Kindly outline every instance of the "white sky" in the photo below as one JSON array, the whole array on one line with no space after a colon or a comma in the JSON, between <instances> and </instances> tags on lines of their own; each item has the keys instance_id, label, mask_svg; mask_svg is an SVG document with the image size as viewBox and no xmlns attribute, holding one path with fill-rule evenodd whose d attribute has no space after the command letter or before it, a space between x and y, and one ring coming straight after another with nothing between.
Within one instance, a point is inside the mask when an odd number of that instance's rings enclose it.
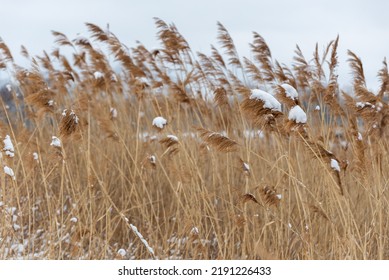
<instances>
[{"instance_id":1,"label":"white sky","mask_svg":"<svg viewBox=\"0 0 389 280\"><path fill-rule=\"evenodd\" d=\"M34 0L0 0L1 15L0 20L0 35L10 48L17 61L22 61L19 55L21 45L26 46L31 55L41 54L43 50L51 50L54 45L51 30L63 32L70 38L74 38L78 33L86 33L85 22L90 22L104 27L109 23L110 29L124 43L130 47L135 45L135 41L139 40L148 48L158 47L153 17L158 17L168 23L174 23L180 32L188 41L193 51L199 51L210 54L210 44L217 45L217 29L216 22L219 21L227 28L235 43L241 56L249 56L249 44L252 40L252 30L264 37L272 52L273 58L290 66L296 43L300 46L306 58L311 59L317 41L322 48L339 34L339 57L341 64L339 70L340 81L344 84L351 80L350 70L346 61L346 52L348 48L362 58L369 88L377 88L376 76L384 57L389 55L389 25L388 21L389 1L372 0L368 1L357 0L353 1L329 0L324 1L302 0L286 1L274 0L241 0L237 1L201 0L192 1L174 0L140 0L136 1L116 0L107 1L97 0L68 0L64 1Z\"/></svg>"}]
</instances>

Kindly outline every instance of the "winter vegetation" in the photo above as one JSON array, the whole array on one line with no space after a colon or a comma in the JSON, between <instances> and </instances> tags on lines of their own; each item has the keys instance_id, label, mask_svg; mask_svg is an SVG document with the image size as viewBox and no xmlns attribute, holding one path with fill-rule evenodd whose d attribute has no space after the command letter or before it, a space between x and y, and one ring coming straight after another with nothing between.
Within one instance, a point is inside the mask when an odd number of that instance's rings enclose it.
<instances>
[{"instance_id":1,"label":"winter vegetation","mask_svg":"<svg viewBox=\"0 0 389 280\"><path fill-rule=\"evenodd\" d=\"M148 49L140 43L128 48L109 30L87 22L89 36L72 38L53 30L54 49L32 56L23 45L21 51L29 66L18 66L5 42L0 41L0 72L8 79L1 90L0 138L3 144L0 154L2 169L0 177L0 259L389 259L389 196L388 191L389 177L388 136L389 108L388 103L389 77L386 59L377 74L382 88L377 92L369 91L365 81L362 60L350 50L348 63L353 74L353 91L343 92L338 83L337 37L321 51L317 46L308 60L297 45L292 65L285 65L273 58L264 39L254 31L250 58L240 57L226 28L217 23L219 48L211 46L209 55L193 51L174 25L155 18L159 48Z\"/></svg>"}]
</instances>

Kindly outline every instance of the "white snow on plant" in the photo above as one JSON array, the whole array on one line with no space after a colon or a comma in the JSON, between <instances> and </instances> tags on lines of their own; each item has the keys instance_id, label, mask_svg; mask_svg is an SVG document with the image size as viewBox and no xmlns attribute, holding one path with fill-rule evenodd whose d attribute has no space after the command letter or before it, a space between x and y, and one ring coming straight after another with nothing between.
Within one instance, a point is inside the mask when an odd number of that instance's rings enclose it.
<instances>
[{"instance_id":1,"label":"white snow on plant","mask_svg":"<svg viewBox=\"0 0 389 280\"><path fill-rule=\"evenodd\" d=\"M356 102L356 107L361 108L362 108L366 105L362 102Z\"/></svg>"},{"instance_id":2,"label":"white snow on plant","mask_svg":"<svg viewBox=\"0 0 389 280\"><path fill-rule=\"evenodd\" d=\"M340 168L339 163L336 159L331 159L331 168L339 172L340 172Z\"/></svg>"},{"instance_id":3,"label":"white snow on plant","mask_svg":"<svg viewBox=\"0 0 389 280\"><path fill-rule=\"evenodd\" d=\"M359 131L358 133L358 137L356 138L360 141L362 141L363 140L362 135Z\"/></svg>"},{"instance_id":4,"label":"white snow on plant","mask_svg":"<svg viewBox=\"0 0 389 280\"><path fill-rule=\"evenodd\" d=\"M17 224L13 224L13 227L15 231L16 231L20 230L21 226ZM23 248L24 251L24 247L20 247L18 248ZM21 243L20 245L22 246Z\"/></svg>"},{"instance_id":5,"label":"white snow on plant","mask_svg":"<svg viewBox=\"0 0 389 280\"><path fill-rule=\"evenodd\" d=\"M250 169L250 168L249 164L248 164L244 162L243 161L243 166L245 171L249 171Z\"/></svg>"},{"instance_id":6,"label":"white snow on plant","mask_svg":"<svg viewBox=\"0 0 389 280\"><path fill-rule=\"evenodd\" d=\"M277 194L276 196L280 201L282 199L282 195L281 194Z\"/></svg>"},{"instance_id":7,"label":"white snow on plant","mask_svg":"<svg viewBox=\"0 0 389 280\"><path fill-rule=\"evenodd\" d=\"M250 99L253 99L260 100L264 103L263 107L266 108L276 111L281 111L281 104L275 97L268 93L262 90L258 89L253 89L252 91L251 89L251 94Z\"/></svg>"},{"instance_id":8,"label":"white snow on plant","mask_svg":"<svg viewBox=\"0 0 389 280\"><path fill-rule=\"evenodd\" d=\"M125 249L122 248L118 250L117 254L118 254L123 257L125 257L127 253Z\"/></svg>"},{"instance_id":9,"label":"white snow on plant","mask_svg":"<svg viewBox=\"0 0 389 280\"><path fill-rule=\"evenodd\" d=\"M149 156L149 159L151 163L155 164L156 162L156 157L154 155L150 155L152 156Z\"/></svg>"},{"instance_id":10,"label":"white snow on plant","mask_svg":"<svg viewBox=\"0 0 389 280\"><path fill-rule=\"evenodd\" d=\"M291 99L294 100L298 99L298 93L296 89L292 86L288 84L282 84L281 86L285 91L286 96Z\"/></svg>"},{"instance_id":11,"label":"white snow on plant","mask_svg":"<svg viewBox=\"0 0 389 280\"><path fill-rule=\"evenodd\" d=\"M70 222L77 223L78 220L77 217L72 217L70 220Z\"/></svg>"},{"instance_id":12,"label":"white snow on plant","mask_svg":"<svg viewBox=\"0 0 389 280\"><path fill-rule=\"evenodd\" d=\"M12 88L10 84L7 84L6 87L9 92L13 91L12 90Z\"/></svg>"},{"instance_id":13,"label":"white snow on plant","mask_svg":"<svg viewBox=\"0 0 389 280\"><path fill-rule=\"evenodd\" d=\"M288 117L288 119L296 122L297 123L306 123L307 121L307 116L305 112L303 110L299 105L295 105L290 111Z\"/></svg>"},{"instance_id":14,"label":"white snow on plant","mask_svg":"<svg viewBox=\"0 0 389 280\"><path fill-rule=\"evenodd\" d=\"M161 129L163 129L166 124L167 124L167 120L164 118L160 116L153 119L152 125L157 127Z\"/></svg>"},{"instance_id":15,"label":"white snow on plant","mask_svg":"<svg viewBox=\"0 0 389 280\"><path fill-rule=\"evenodd\" d=\"M197 227L193 227L191 230L191 234L196 235L200 234L199 233L199 229Z\"/></svg>"},{"instance_id":16,"label":"white snow on plant","mask_svg":"<svg viewBox=\"0 0 389 280\"><path fill-rule=\"evenodd\" d=\"M110 113L112 117L113 118L117 118L118 114L117 109L115 108L110 108Z\"/></svg>"},{"instance_id":17,"label":"white snow on plant","mask_svg":"<svg viewBox=\"0 0 389 280\"><path fill-rule=\"evenodd\" d=\"M375 105L372 104L368 102L356 102L356 107L361 108L363 108L367 106L372 107L370 108L375 108Z\"/></svg>"},{"instance_id":18,"label":"white snow on plant","mask_svg":"<svg viewBox=\"0 0 389 280\"><path fill-rule=\"evenodd\" d=\"M117 76L114 74L112 74L111 77L111 81L116 82L118 81Z\"/></svg>"},{"instance_id":19,"label":"white snow on plant","mask_svg":"<svg viewBox=\"0 0 389 280\"><path fill-rule=\"evenodd\" d=\"M23 259L22 256L22 255L25 250L27 246L27 244L17 243L13 243L10 247L9 251L8 252L8 247L4 252L6 256L9 252L11 252L15 253L16 256L17 254L17 258L15 259ZM16 226L20 228L18 225Z\"/></svg>"},{"instance_id":20,"label":"white snow on plant","mask_svg":"<svg viewBox=\"0 0 389 280\"><path fill-rule=\"evenodd\" d=\"M179 247L187 243L188 239L188 237L178 238L175 236L173 236L167 240L168 243L172 243L177 245Z\"/></svg>"},{"instance_id":21,"label":"white snow on plant","mask_svg":"<svg viewBox=\"0 0 389 280\"><path fill-rule=\"evenodd\" d=\"M49 105L47 106L54 106L54 100L49 100L47 104Z\"/></svg>"},{"instance_id":22,"label":"white snow on plant","mask_svg":"<svg viewBox=\"0 0 389 280\"><path fill-rule=\"evenodd\" d=\"M145 77L140 77L142 78L138 78L138 82L139 80L142 84L143 83L147 84L148 82L147 78Z\"/></svg>"},{"instance_id":23,"label":"white snow on plant","mask_svg":"<svg viewBox=\"0 0 389 280\"><path fill-rule=\"evenodd\" d=\"M17 208L15 207L7 207L6 210L7 213L11 215L15 215L15 214L17 210Z\"/></svg>"},{"instance_id":24,"label":"white snow on plant","mask_svg":"<svg viewBox=\"0 0 389 280\"><path fill-rule=\"evenodd\" d=\"M75 123L78 124L79 120L78 116L77 116L73 110L71 110L69 114L71 116L72 116ZM65 117L66 117L67 113L68 110L66 109L64 109L62 113L62 116Z\"/></svg>"},{"instance_id":25,"label":"white snow on plant","mask_svg":"<svg viewBox=\"0 0 389 280\"><path fill-rule=\"evenodd\" d=\"M316 111L320 111L320 109L321 109L319 105L316 105L316 106L314 110Z\"/></svg>"},{"instance_id":26,"label":"white snow on plant","mask_svg":"<svg viewBox=\"0 0 389 280\"><path fill-rule=\"evenodd\" d=\"M32 155L33 155L33 159L36 161L39 161L39 156L37 152L33 152Z\"/></svg>"},{"instance_id":27,"label":"white snow on plant","mask_svg":"<svg viewBox=\"0 0 389 280\"><path fill-rule=\"evenodd\" d=\"M243 133L244 137L247 138L253 138L258 137L262 139L265 136L263 131L261 130L244 130Z\"/></svg>"},{"instance_id":28,"label":"white snow on plant","mask_svg":"<svg viewBox=\"0 0 389 280\"><path fill-rule=\"evenodd\" d=\"M3 140L4 146L3 150L6 152L4 153L10 157L14 157L14 147L12 143L9 135L6 135L5 139Z\"/></svg>"},{"instance_id":29,"label":"white snow on plant","mask_svg":"<svg viewBox=\"0 0 389 280\"><path fill-rule=\"evenodd\" d=\"M97 72L93 72L95 73L93 74L95 79L97 80L103 78L104 77L103 73L99 72L101 71L95 71Z\"/></svg>"},{"instance_id":30,"label":"white snow on plant","mask_svg":"<svg viewBox=\"0 0 389 280\"><path fill-rule=\"evenodd\" d=\"M70 114L71 115L73 116L73 119L76 124L80 123L79 122L79 119L77 115L75 114L73 110L72 110Z\"/></svg>"},{"instance_id":31,"label":"white snow on plant","mask_svg":"<svg viewBox=\"0 0 389 280\"><path fill-rule=\"evenodd\" d=\"M177 137L174 135L167 135L167 137L171 140L175 142L178 142L179 141L178 137Z\"/></svg>"},{"instance_id":32,"label":"white snow on plant","mask_svg":"<svg viewBox=\"0 0 389 280\"><path fill-rule=\"evenodd\" d=\"M137 227L131 224L130 225L130 226L134 233L135 233L145 246L148 251L154 256L154 252L153 248L150 247L148 243L142 235L138 230Z\"/></svg>"},{"instance_id":33,"label":"white snow on plant","mask_svg":"<svg viewBox=\"0 0 389 280\"><path fill-rule=\"evenodd\" d=\"M376 111L379 112L382 110L383 106L384 105L380 102L377 102L376 105L377 105L376 108L377 106Z\"/></svg>"},{"instance_id":34,"label":"white snow on plant","mask_svg":"<svg viewBox=\"0 0 389 280\"><path fill-rule=\"evenodd\" d=\"M11 177L15 180L16 179L15 176L14 171L12 170L13 169L7 166L4 166L4 170L5 174L9 175Z\"/></svg>"},{"instance_id":35,"label":"white snow on plant","mask_svg":"<svg viewBox=\"0 0 389 280\"><path fill-rule=\"evenodd\" d=\"M61 142L59 138L55 136L52 136L52 141L50 145L56 147L61 147Z\"/></svg>"}]
</instances>

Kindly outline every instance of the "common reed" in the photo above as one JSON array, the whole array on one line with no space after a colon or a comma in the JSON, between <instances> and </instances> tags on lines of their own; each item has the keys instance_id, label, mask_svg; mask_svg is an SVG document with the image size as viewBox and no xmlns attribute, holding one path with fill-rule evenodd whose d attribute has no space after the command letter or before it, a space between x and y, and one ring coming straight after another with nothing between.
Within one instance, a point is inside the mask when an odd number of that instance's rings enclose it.
<instances>
[{"instance_id":1,"label":"common reed","mask_svg":"<svg viewBox=\"0 0 389 280\"><path fill-rule=\"evenodd\" d=\"M55 48L38 56L22 47L21 52L29 65L23 67L15 63L13 54L4 41L0 41L0 69L10 76L2 88L2 108L0 128L2 169L0 195L0 259L350 259L389 259L388 192L389 169L387 132L388 124L388 70L385 58L377 74L381 85L378 92L372 92L367 85L362 60L352 51L347 52L353 76L353 88L346 92L338 83L338 48L342 40L338 36L321 51L317 44L311 57L307 57L297 45L291 66L275 60L264 38L255 32L249 46L252 59L240 56L226 27L219 22L216 27L219 46L211 46L209 54L194 52L176 26L155 18L159 48L149 49L140 43L127 48L109 28L86 23L90 36L70 38L58 31L53 31Z\"/></svg>"}]
</instances>

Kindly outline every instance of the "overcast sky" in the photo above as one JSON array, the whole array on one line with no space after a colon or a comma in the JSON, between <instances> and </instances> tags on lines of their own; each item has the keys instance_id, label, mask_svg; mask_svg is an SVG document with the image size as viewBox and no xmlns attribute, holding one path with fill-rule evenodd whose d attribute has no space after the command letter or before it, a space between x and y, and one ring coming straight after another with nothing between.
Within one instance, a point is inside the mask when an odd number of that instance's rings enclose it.
<instances>
[{"instance_id":1,"label":"overcast sky","mask_svg":"<svg viewBox=\"0 0 389 280\"><path fill-rule=\"evenodd\" d=\"M312 57L316 41L322 48L339 34L339 56L341 64L339 70L340 79L344 85L351 79L350 70L346 61L346 50L350 49L362 58L369 87L375 89L377 85L376 75L385 56L389 56L389 1L363 1L359 0L353 1L329 0L324 1L302 0L293 1L265 0L241 0L237 1L201 0L192 1L174 0L140 0L136 1L124 0L68 0L64 1L34 0L0 0L1 15L0 20L0 35L10 48L17 60L22 61L19 55L21 45L25 45L31 54L41 54L43 50L50 51L54 45L51 30L63 32L70 38L74 38L79 33L86 34L85 22L92 22L104 28L108 22L112 32L125 44L130 47L135 45L135 41L141 41L146 47L151 48L158 46L153 17L158 17L169 23L174 23L180 32L188 41L193 51L199 51L210 54L210 44L216 44L217 29L216 22L220 21L228 30L232 36L241 56L249 56L249 44L252 40L252 31L259 33L269 45L274 59L290 65L297 44L301 47L307 59Z\"/></svg>"}]
</instances>

